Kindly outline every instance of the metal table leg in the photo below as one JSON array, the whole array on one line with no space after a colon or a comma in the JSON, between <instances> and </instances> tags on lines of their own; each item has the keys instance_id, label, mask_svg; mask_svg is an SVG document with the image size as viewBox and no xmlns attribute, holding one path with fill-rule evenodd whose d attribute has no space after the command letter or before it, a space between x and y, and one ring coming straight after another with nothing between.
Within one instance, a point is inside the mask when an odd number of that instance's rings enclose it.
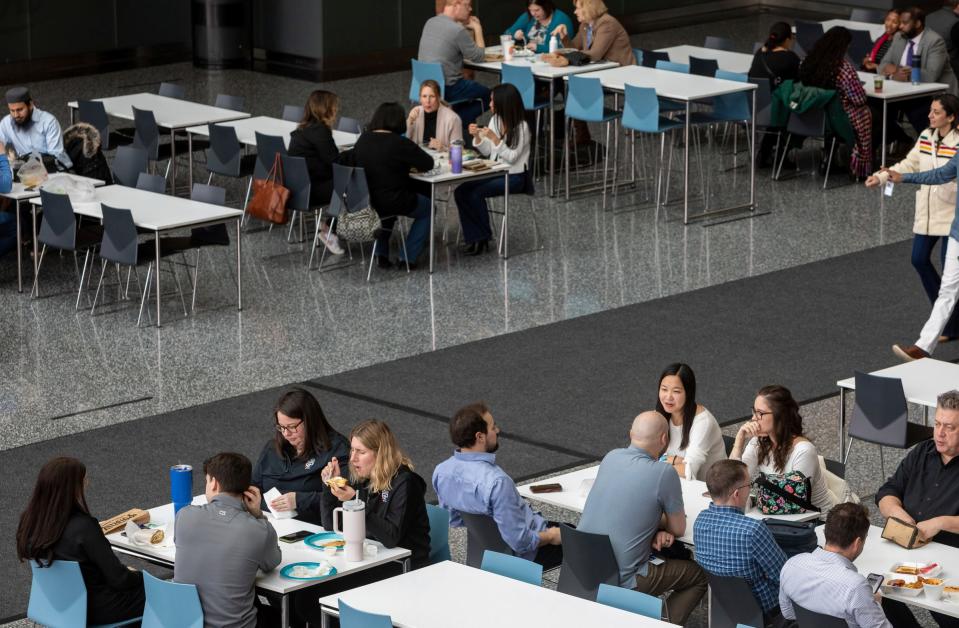
<instances>
[{"instance_id":1,"label":"metal table leg","mask_svg":"<svg viewBox=\"0 0 959 628\"><path fill-rule=\"evenodd\" d=\"M20 206L20 200L15 200L16 228L16 244L18 292L22 293L23 289L22 268L22 240L21 229Z\"/></svg>"},{"instance_id":2,"label":"metal table leg","mask_svg":"<svg viewBox=\"0 0 959 628\"><path fill-rule=\"evenodd\" d=\"M193 141L192 143L193 134L188 132L187 134L188 150L188 166L189 170L188 179L189 184L188 195L192 195L193 183Z\"/></svg>"},{"instance_id":3,"label":"metal table leg","mask_svg":"<svg viewBox=\"0 0 959 628\"><path fill-rule=\"evenodd\" d=\"M289 628L290 624L289 599L288 595L284 594L281 598L281 624L282 628Z\"/></svg>"},{"instance_id":4,"label":"metal table leg","mask_svg":"<svg viewBox=\"0 0 959 628\"><path fill-rule=\"evenodd\" d=\"M160 270L161 255L160 244L160 231L155 231L155 266L154 270L155 274L156 296L156 313L157 317L156 324L157 328L161 327L161 293Z\"/></svg>"},{"instance_id":5,"label":"metal table leg","mask_svg":"<svg viewBox=\"0 0 959 628\"><path fill-rule=\"evenodd\" d=\"M689 224L689 213L688 209L689 201L689 147L690 125L690 103L687 99L685 103L684 145L684 216L683 221L685 225Z\"/></svg>"},{"instance_id":6,"label":"metal table leg","mask_svg":"<svg viewBox=\"0 0 959 628\"><path fill-rule=\"evenodd\" d=\"M504 173L504 205L503 228L502 257L507 260L508 256L508 243L509 239L508 230L509 204L509 192L510 174L508 168Z\"/></svg>"},{"instance_id":7,"label":"metal table leg","mask_svg":"<svg viewBox=\"0 0 959 628\"><path fill-rule=\"evenodd\" d=\"M755 198L755 177L756 173L755 160L754 156L756 152L756 120L757 98L757 90L752 90L751 127L750 131L751 135L749 161L750 159L750 211L754 212L756 207Z\"/></svg>"},{"instance_id":8,"label":"metal table leg","mask_svg":"<svg viewBox=\"0 0 959 628\"><path fill-rule=\"evenodd\" d=\"M555 131L554 127L555 121L555 85L554 81L551 77L549 80L549 93L550 105L549 110L550 114L549 127L549 139L548 143L549 151L549 177L548 181L549 197L555 196L554 182L555 138Z\"/></svg>"},{"instance_id":9,"label":"metal table leg","mask_svg":"<svg viewBox=\"0 0 959 628\"><path fill-rule=\"evenodd\" d=\"M431 275L434 271L434 231L435 209L435 193L436 185L432 181L430 184L430 212L429 235L429 272Z\"/></svg>"},{"instance_id":10,"label":"metal table leg","mask_svg":"<svg viewBox=\"0 0 959 628\"><path fill-rule=\"evenodd\" d=\"M846 460L842 460L845 450L845 429L846 415L845 408L846 390L844 387L840 387L840 393L839 397L840 407L839 434L839 457L844 464Z\"/></svg>"},{"instance_id":11,"label":"metal table leg","mask_svg":"<svg viewBox=\"0 0 959 628\"><path fill-rule=\"evenodd\" d=\"M881 166L885 168L887 153L887 124L888 102L886 99L882 99L882 106L883 113L882 118L882 135L881 158Z\"/></svg>"},{"instance_id":12,"label":"metal table leg","mask_svg":"<svg viewBox=\"0 0 959 628\"><path fill-rule=\"evenodd\" d=\"M238 311L242 310L242 281L241 258L241 235L242 231L241 227L242 219L237 219L236 224L236 238L237 260L237 295L238 303L237 307Z\"/></svg>"},{"instance_id":13,"label":"metal table leg","mask_svg":"<svg viewBox=\"0 0 959 628\"><path fill-rule=\"evenodd\" d=\"M38 271L39 252L38 248L37 229L37 205L31 203L32 228L31 237L33 244L33 264L34 278L36 278ZM19 218L19 201L18 201L16 210Z\"/></svg>"},{"instance_id":14,"label":"metal table leg","mask_svg":"<svg viewBox=\"0 0 959 628\"><path fill-rule=\"evenodd\" d=\"M170 129L171 144L170 155L171 164L170 164L172 183L172 195L176 197L177 193L176 187L177 175L175 142L175 136L176 130L173 128Z\"/></svg>"}]
</instances>

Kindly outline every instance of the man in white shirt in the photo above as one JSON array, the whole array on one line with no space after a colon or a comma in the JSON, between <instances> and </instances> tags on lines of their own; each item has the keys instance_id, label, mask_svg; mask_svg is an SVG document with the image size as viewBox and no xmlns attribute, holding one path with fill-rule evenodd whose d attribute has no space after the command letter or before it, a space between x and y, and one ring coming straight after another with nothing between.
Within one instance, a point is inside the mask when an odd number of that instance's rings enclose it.
<instances>
[{"instance_id":1,"label":"man in white shirt","mask_svg":"<svg viewBox=\"0 0 959 628\"><path fill-rule=\"evenodd\" d=\"M851 628L892 628L865 576L859 574L853 562L862 553L869 527L868 512L864 506L847 502L836 506L828 513L825 528L825 546L810 553L802 553L792 557L785 563L780 574L779 604L782 615L791 620L796 618L794 606L798 605L807 610L844 619Z\"/></svg>"},{"instance_id":2,"label":"man in white shirt","mask_svg":"<svg viewBox=\"0 0 959 628\"><path fill-rule=\"evenodd\" d=\"M64 150L60 125L56 118L51 114L35 107L29 90L25 87L13 87L6 92L5 98L10 113L0 121L0 142L12 146L18 156L25 157L34 152L53 156L61 164L66 168L72 167L72 162Z\"/></svg>"}]
</instances>

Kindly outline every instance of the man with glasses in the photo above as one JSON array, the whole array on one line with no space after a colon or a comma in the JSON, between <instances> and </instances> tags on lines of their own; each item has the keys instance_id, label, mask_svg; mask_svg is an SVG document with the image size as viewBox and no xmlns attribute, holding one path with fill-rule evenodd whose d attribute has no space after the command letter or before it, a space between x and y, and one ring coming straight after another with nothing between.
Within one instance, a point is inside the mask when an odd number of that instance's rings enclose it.
<instances>
[{"instance_id":1,"label":"man with glasses","mask_svg":"<svg viewBox=\"0 0 959 628\"><path fill-rule=\"evenodd\" d=\"M713 464L707 471L705 481L712 500L707 510L700 513L694 524L694 540L696 559L705 571L713 575L744 578L750 586L754 596L762 609L767 626L779 618L779 574L786 561L786 556L762 521L745 516L751 485L747 466L739 460L722 460Z\"/></svg>"},{"instance_id":2,"label":"man with glasses","mask_svg":"<svg viewBox=\"0 0 959 628\"><path fill-rule=\"evenodd\" d=\"M464 407L455 414L450 423L450 437L457 448L451 457L435 467L432 480L440 506L450 511L450 526L455 527L465 526L459 512L491 516L496 523L503 539L517 556L540 563L546 570L562 565L562 554L560 528L532 510L527 502L519 495L514 482L495 462L499 430L486 404L479 402Z\"/></svg>"}]
</instances>

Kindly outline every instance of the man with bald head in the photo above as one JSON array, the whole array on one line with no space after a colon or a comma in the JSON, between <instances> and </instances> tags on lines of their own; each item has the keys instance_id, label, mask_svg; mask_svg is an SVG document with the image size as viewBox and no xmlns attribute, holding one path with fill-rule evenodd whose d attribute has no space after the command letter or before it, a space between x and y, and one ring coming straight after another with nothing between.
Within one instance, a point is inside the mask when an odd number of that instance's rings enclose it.
<instances>
[{"instance_id":1,"label":"man with bald head","mask_svg":"<svg viewBox=\"0 0 959 628\"><path fill-rule=\"evenodd\" d=\"M646 411L636 417L630 430L630 443L628 447L611 451L604 458L586 502L578 530L608 535L620 569L620 585L657 596L667 591L673 591L666 601L670 623L683 624L707 590L707 578L696 562L671 558L657 564L650 561L651 551L669 547L686 532L686 519L679 476L671 465L658 459L666 450L669 438L669 429L666 419L656 411Z\"/></svg>"}]
</instances>

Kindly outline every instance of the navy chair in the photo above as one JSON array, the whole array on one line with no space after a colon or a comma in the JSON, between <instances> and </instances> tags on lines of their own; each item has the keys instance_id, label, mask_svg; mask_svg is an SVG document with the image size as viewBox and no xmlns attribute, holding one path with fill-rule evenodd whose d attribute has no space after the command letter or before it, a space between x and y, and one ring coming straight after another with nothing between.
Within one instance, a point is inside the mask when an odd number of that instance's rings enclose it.
<instances>
[{"instance_id":1,"label":"navy chair","mask_svg":"<svg viewBox=\"0 0 959 628\"><path fill-rule=\"evenodd\" d=\"M798 628L846 628L849 624L842 618L811 611L793 602L792 606L795 613Z\"/></svg>"},{"instance_id":2,"label":"navy chair","mask_svg":"<svg viewBox=\"0 0 959 628\"><path fill-rule=\"evenodd\" d=\"M166 181L163 176L150 174L146 172L140 172L137 178L136 189L153 192L159 194L164 194L166 189Z\"/></svg>"},{"instance_id":3,"label":"navy chair","mask_svg":"<svg viewBox=\"0 0 959 628\"><path fill-rule=\"evenodd\" d=\"M718 62L714 59L707 59L690 56L689 59L689 74L710 77L714 77L718 69Z\"/></svg>"},{"instance_id":4,"label":"navy chair","mask_svg":"<svg viewBox=\"0 0 959 628\"><path fill-rule=\"evenodd\" d=\"M467 529L467 557L466 562L468 566L480 568L485 550L490 550L505 554L513 554L511 549L502 538L496 523L490 516L460 512L459 514Z\"/></svg>"},{"instance_id":5,"label":"navy chair","mask_svg":"<svg viewBox=\"0 0 959 628\"><path fill-rule=\"evenodd\" d=\"M244 105L245 101L244 97L238 96L234 96L223 94L218 94L215 100L214 107L229 109L235 111L242 112L244 109Z\"/></svg>"},{"instance_id":6,"label":"navy chair","mask_svg":"<svg viewBox=\"0 0 959 628\"><path fill-rule=\"evenodd\" d=\"M718 576L707 573L709 583L708 616L710 626L717 628L724 628L744 624L748 626L760 627L765 625L762 611L757 602L748 583L743 578Z\"/></svg>"},{"instance_id":7,"label":"navy chair","mask_svg":"<svg viewBox=\"0 0 959 628\"><path fill-rule=\"evenodd\" d=\"M734 52L736 48L734 42L730 39L717 36L706 36L704 43L705 48Z\"/></svg>"},{"instance_id":8,"label":"navy chair","mask_svg":"<svg viewBox=\"0 0 959 628\"><path fill-rule=\"evenodd\" d=\"M159 95L171 98L180 99L182 100L186 98L186 92L184 87L175 83L165 82L161 82L158 92Z\"/></svg>"},{"instance_id":9,"label":"navy chair","mask_svg":"<svg viewBox=\"0 0 959 628\"><path fill-rule=\"evenodd\" d=\"M619 567L607 535L583 532L565 524L561 524L561 533L563 544L563 560L557 590L563 593L590 600L595 600L601 584L619 585Z\"/></svg>"},{"instance_id":10,"label":"navy chair","mask_svg":"<svg viewBox=\"0 0 959 628\"><path fill-rule=\"evenodd\" d=\"M299 122L303 115L304 109L302 106L284 105L282 110L281 117L284 120L294 122Z\"/></svg>"},{"instance_id":11,"label":"navy chair","mask_svg":"<svg viewBox=\"0 0 959 628\"><path fill-rule=\"evenodd\" d=\"M637 63L645 67L656 68L658 61L670 61L669 53L643 49L633 49L637 59Z\"/></svg>"},{"instance_id":12,"label":"navy chair","mask_svg":"<svg viewBox=\"0 0 959 628\"><path fill-rule=\"evenodd\" d=\"M253 154L244 155L234 127L210 123L208 129L210 146L206 151L206 167L208 171L208 185L212 182L214 174L235 179L248 178L244 200L244 207L250 194L257 157Z\"/></svg>"},{"instance_id":13,"label":"navy chair","mask_svg":"<svg viewBox=\"0 0 959 628\"><path fill-rule=\"evenodd\" d=\"M880 10L857 8L852 8L849 20L874 24L883 24L885 17L885 11Z\"/></svg>"},{"instance_id":14,"label":"navy chair","mask_svg":"<svg viewBox=\"0 0 959 628\"><path fill-rule=\"evenodd\" d=\"M149 158L147 153L144 149L133 146L119 146L115 153L111 169L116 183L129 187L136 188L140 173L146 173L149 169Z\"/></svg>"},{"instance_id":15,"label":"navy chair","mask_svg":"<svg viewBox=\"0 0 959 628\"><path fill-rule=\"evenodd\" d=\"M84 290L92 251L98 245L102 235L102 229L98 226L78 228L76 215L69 197L64 194L57 194L41 189L40 194L43 211L38 240L42 244L32 291L33 296L39 296L39 276L45 256L48 247L71 252L84 252L84 263L80 278L75 309L79 309L80 298Z\"/></svg>"},{"instance_id":16,"label":"navy chair","mask_svg":"<svg viewBox=\"0 0 959 628\"><path fill-rule=\"evenodd\" d=\"M825 32L821 23L795 20L795 27L796 41L807 54L811 51L818 40Z\"/></svg>"},{"instance_id":17,"label":"navy chair","mask_svg":"<svg viewBox=\"0 0 959 628\"><path fill-rule=\"evenodd\" d=\"M133 142L132 131L124 133L110 131L109 119L104 105L101 101L78 100L78 120L94 126L100 134L101 147L104 152L122 145L128 145Z\"/></svg>"},{"instance_id":18,"label":"navy chair","mask_svg":"<svg viewBox=\"0 0 959 628\"><path fill-rule=\"evenodd\" d=\"M336 130L355 134L359 134L363 132L363 126L357 119L343 116L341 116L337 121L336 126Z\"/></svg>"}]
</instances>

